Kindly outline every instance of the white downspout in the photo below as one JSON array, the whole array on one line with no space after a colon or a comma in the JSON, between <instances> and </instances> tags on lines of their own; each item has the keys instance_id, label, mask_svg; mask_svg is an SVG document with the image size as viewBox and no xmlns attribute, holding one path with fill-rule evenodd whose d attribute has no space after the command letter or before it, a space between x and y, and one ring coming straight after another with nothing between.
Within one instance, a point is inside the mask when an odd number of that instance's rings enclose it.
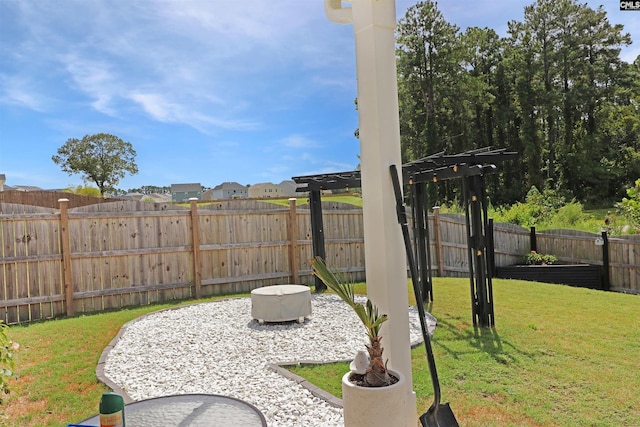
<instances>
[{"instance_id":1,"label":"white downspout","mask_svg":"<svg viewBox=\"0 0 640 427\"><path fill-rule=\"evenodd\" d=\"M344 24L349 24L353 22L352 17L352 12L351 8L346 8L342 6L342 0L325 0L324 7L326 16L333 22Z\"/></svg>"},{"instance_id":2,"label":"white downspout","mask_svg":"<svg viewBox=\"0 0 640 427\"><path fill-rule=\"evenodd\" d=\"M350 0L351 8L342 7L342 0L325 0L325 13L330 20L340 23L353 23L355 40L362 185L366 273L368 298L390 317L382 326L383 346L391 368L403 373L407 380L407 406L404 410L407 415L407 427L417 427L417 405L412 379L408 307L407 266L402 231L396 217L396 205L389 167L393 163L401 171L401 158L394 30L396 23L395 0Z\"/></svg>"}]
</instances>

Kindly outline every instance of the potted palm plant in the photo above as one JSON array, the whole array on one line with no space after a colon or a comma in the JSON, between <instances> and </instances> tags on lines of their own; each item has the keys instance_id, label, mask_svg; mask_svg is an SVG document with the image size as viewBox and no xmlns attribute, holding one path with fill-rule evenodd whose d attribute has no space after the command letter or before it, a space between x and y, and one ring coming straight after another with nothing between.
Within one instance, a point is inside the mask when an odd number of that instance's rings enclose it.
<instances>
[{"instance_id":1,"label":"potted palm plant","mask_svg":"<svg viewBox=\"0 0 640 427\"><path fill-rule=\"evenodd\" d=\"M346 427L398 426L406 422L406 415L403 410L406 404L405 379L401 373L387 369L387 361L383 361L383 348L381 342L380 328L388 318L386 314L380 314L378 309L369 299L364 304L356 301L353 286L339 273L330 269L321 258L317 257L311 260L313 274L352 308L365 328L369 341L366 347L367 353L359 352L351 365L351 370L342 377L344 421Z\"/></svg>"}]
</instances>

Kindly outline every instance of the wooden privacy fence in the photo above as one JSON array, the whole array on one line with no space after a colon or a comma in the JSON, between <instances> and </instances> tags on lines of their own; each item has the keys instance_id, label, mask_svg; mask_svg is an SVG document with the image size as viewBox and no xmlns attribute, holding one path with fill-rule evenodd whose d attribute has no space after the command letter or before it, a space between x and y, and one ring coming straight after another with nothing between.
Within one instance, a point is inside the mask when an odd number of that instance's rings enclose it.
<instances>
[{"instance_id":1,"label":"wooden privacy fence","mask_svg":"<svg viewBox=\"0 0 640 427\"><path fill-rule=\"evenodd\" d=\"M257 287L279 283L312 283L309 263L312 253L310 217L308 207L282 206L254 202L250 210L240 201L237 205L216 203L198 206L194 200L189 208L166 204L120 201L73 208L62 202L56 209L2 203L0 214L0 318L11 324L77 313L85 313L151 303L228 293L247 292ZM354 280L365 280L364 240L361 208L335 203L322 203L327 262L350 276ZM464 216L440 214L438 209L429 217L431 257L433 274L443 276L468 276L468 259ZM609 238L611 289L640 294L640 241L629 238ZM596 234L569 235L564 229L536 234L539 251L556 254L561 260L601 265L602 257L595 245ZM497 266L516 264L530 249L530 231L508 224L494 224L495 260Z\"/></svg>"},{"instance_id":2,"label":"wooden privacy fence","mask_svg":"<svg viewBox=\"0 0 640 427\"><path fill-rule=\"evenodd\" d=\"M4 204L0 220L0 318L9 324L150 303L227 293L246 292L257 287L276 283L311 282L311 273L308 261L311 257L311 230L308 210L265 204L262 210L220 210L217 204L198 207L194 201L189 209L169 205L122 201L69 209L66 201L61 201L59 210L19 205ZM351 274L354 280L364 280L364 247L361 209L327 209L325 216L327 255L333 265Z\"/></svg>"}]
</instances>

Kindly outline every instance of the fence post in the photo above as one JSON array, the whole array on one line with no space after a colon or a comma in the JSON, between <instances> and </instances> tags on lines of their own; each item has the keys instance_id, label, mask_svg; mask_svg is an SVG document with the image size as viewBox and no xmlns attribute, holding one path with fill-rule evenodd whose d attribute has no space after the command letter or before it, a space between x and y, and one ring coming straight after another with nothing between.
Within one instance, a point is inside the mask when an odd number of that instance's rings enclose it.
<instances>
[{"instance_id":1,"label":"fence post","mask_svg":"<svg viewBox=\"0 0 640 427\"><path fill-rule=\"evenodd\" d=\"M291 284L299 284L299 272L298 268L299 262L297 239L298 224L297 221L296 198L289 198L288 234L289 246L289 260L291 275Z\"/></svg>"},{"instance_id":2,"label":"fence post","mask_svg":"<svg viewBox=\"0 0 640 427\"><path fill-rule=\"evenodd\" d=\"M602 249L603 255L602 253L603 263L603 290L610 291L610 272L609 249L609 245L607 231L603 230L601 234L603 242Z\"/></svg>"},{"instance_id":3,"label":"fence post","mask_svg":"<svg viewBox=\"0 0 640 427\"><path fill-rule=\"evenodd\" d=\"M444 276L444 267L442 239L441 227L440 218L440 207L436 205L433 209L434 215L434 225L436 241L436 260L439 278Z\"/></svg>"},{"instance_id":4,"label":"fence post","mask_svg":"<svg viewBox=\"0 0 640 427\"><path fill-rule=\"evenodd\" d=\"M201 289L202 277L200 257L200 250L199 221L197 205L198 199L196 198L189 198L190 206L193 253L193 273L195 289L195 298L201 298Z\"/></svg>"},{"instance_id":5,"label":"fence post","mask_svg":"<svg viewBox=\"0 0 640 427\"><path fill-rule=\"evenodd\" d=\"M62 198L58 200L60 211L60 234L62 253L63 276L66 311L67 316L74 316L73 289L71 263L69 228L68 207L69 199Z\"/></svg>"}]
</instances>

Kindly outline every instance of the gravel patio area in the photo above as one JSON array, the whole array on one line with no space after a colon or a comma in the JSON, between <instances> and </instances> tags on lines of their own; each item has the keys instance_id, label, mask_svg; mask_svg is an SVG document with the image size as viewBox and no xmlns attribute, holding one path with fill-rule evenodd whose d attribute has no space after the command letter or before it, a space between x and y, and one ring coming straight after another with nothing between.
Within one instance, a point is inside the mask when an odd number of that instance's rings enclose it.
<instances>
[{"instance_id":1,"label":"gravel patio area","mask_svg":"<svg viewBox=\"0 0 640 427\"><path fill-rule=\"evenodd\" d=\"M244 400L256 406L265 416L270 427L328 426L343 426L342 409L313 394L299 382L273 371L273 364L290 364L300 361L326 362L351 359L367 343L364 329L351 309L334 294L312 294L312 315L301 324L295 322L259 325L251 316L251 298L235 298L165 310L146 315L126 325L112 347L107 348L101 360L104 364L100 367L109 382L113 382L134 400L139 400L166 395L193 393L206 393L227 395ZM411 343L417 344L422 340L417 309L409 307Z\"/></svg>"}]
</instances>

